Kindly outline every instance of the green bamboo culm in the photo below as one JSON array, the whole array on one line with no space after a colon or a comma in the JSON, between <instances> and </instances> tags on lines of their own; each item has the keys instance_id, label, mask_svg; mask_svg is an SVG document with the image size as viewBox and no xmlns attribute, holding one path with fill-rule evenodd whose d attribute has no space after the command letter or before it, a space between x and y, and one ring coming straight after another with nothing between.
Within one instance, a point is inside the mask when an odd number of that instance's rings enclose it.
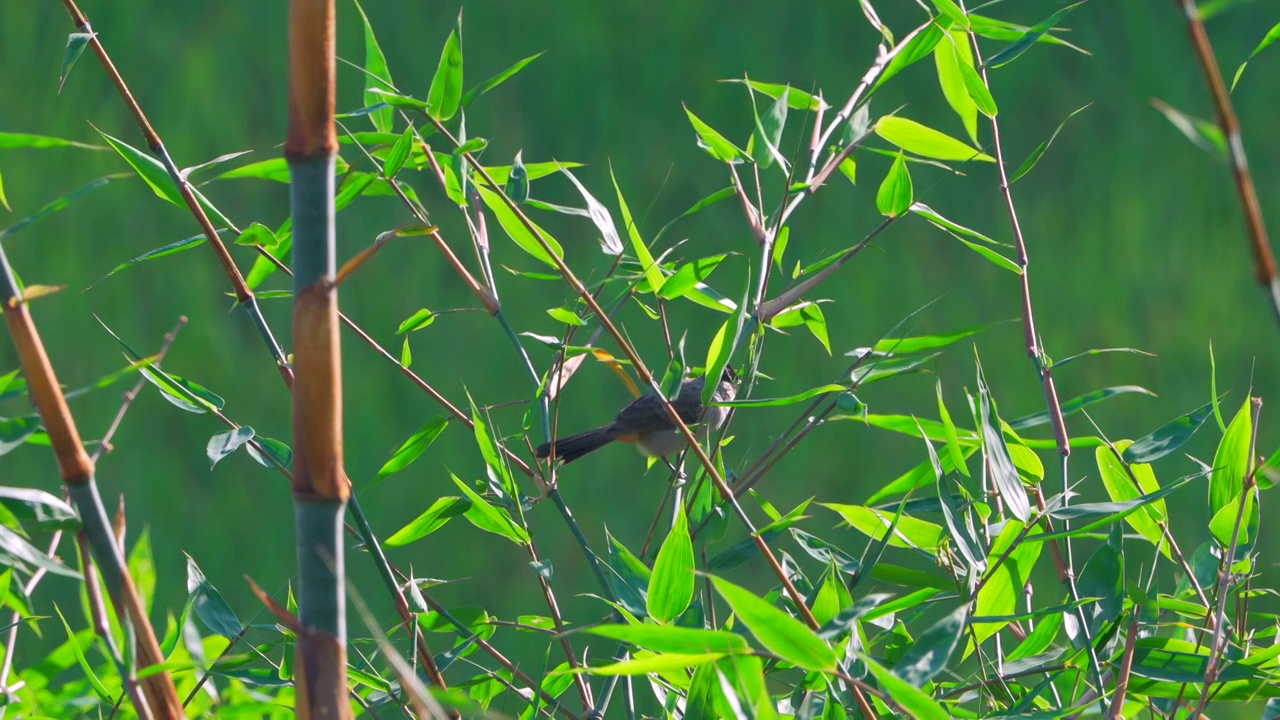
<instances>
[{"instance_id":1,"label":"green bamboo culm","mask_svg":"<svg viewBox=\"0 0 1280 720\"><path fill-rule=\"evenodd\" d=\"M291 176L290 202L294 229L292 260L294 291L293 309L294 373L293 399L295 451L293 473L301 630L295 649L296 715L303 720L318 718L341 720L352 717L346 677L345 585L342 540L342 520L350 490L343 468L341 362L339 348L339 320L335 280L334 180L337 144L334 116L336 90L335 21L333 0L292 0L290 4L290 36L289 117L285 153Z\"/></svg>"}]
</instances>

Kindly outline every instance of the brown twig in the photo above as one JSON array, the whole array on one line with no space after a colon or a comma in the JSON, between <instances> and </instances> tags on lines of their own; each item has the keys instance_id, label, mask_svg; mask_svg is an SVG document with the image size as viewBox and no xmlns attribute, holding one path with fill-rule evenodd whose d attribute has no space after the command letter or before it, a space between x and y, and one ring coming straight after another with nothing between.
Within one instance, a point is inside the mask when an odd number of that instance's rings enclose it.
<instances>
[{"instance_id":1,"label":"brown twig","mask_svg":"<svg viewBox=\"0 0 1280 720\"><path fill-rule=\"evenodd\" d=\"M1256 280L1268 292L1273 311L1280 320L1280 281L1256 191L1245 153L1239 122L1198 9L1194 0L1173 0L1185 17L1193 49L1204 74L1216 112L1218 124L1226 138L1234 181L1249 239Z\"/></svg>"}]
</instances>

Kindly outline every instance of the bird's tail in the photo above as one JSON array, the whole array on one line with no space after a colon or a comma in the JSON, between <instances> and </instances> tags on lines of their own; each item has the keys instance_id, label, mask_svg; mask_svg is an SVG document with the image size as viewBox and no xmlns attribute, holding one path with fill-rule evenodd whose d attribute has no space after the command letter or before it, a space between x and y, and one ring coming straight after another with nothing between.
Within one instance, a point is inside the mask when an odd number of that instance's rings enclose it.
<instances>
[{"instance_id":1,"label":"bird's tail","mask_svg":"<svg viewBox=\"0 0 1280 720\"><path fill-rule=\"evenodd\" d=\"M567 463L579 458L617 439L618 433L612 425L602 427L574 435L557 439L555 443L555 456L561 461ZM539 458L547 458L550 454L551 446L546 442L535 449L535 456Z\"/></svg>"}]
</instances>

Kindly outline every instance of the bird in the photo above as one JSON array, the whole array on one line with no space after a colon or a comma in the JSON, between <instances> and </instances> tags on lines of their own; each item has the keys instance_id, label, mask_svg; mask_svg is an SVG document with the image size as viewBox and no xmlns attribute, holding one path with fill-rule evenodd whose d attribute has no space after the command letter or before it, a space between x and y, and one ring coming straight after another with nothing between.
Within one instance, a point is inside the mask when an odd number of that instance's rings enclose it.
<instances>
[{"instance_id":1,"label":"bird","mask_svg":"<svg viewBox=\"0 0 1280 720\"><path fill-rule=\"evenodd\" d=\"M686 447L686 441L668 415L659 396L650 394L638 398L620 410L614 420L608 424L588 431L557 439L554 444L554 457L564 463L571 462L614 441L633 443L642 454L649 457L670 455ZM704 376L683 382L679 391L671 403L679 416L687 424L703 423L699 436L704 439L714 430L722 426L727 418L730 408L722 406L704 406L702 395L706 380ZM737 391L737 375L733 368L726 366L713 396L715 402L733 401ZM552 456L552 443L543 443L535 449L535 456L540 459Z\"/></svg>"}]
</instances>

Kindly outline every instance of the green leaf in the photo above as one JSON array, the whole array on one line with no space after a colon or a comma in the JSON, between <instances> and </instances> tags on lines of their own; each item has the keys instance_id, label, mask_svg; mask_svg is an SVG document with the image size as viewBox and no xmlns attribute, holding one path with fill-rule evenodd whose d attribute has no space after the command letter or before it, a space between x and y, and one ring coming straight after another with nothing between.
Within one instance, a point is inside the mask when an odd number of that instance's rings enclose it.
<instances>
[{"instance_id":1,"label":"green leaf","mask_svg":"<svg viewBox=\"0 0 1280 720\"><path fill-rule=\"evenodd\" d=\"M269 468L275 468L277 465L286 469L290 467L293 455L291 449L284 443L278 440L264 436L257 435L253 442L247 445L245 449L253 459L263 466ZM270 458L264 457L259 448L260 446Z\"/></svg>"},{"instance_id":2,"label":"green leaf","mask_svg":"<svg viewBox=\"0 0 1280 720\"><path fill-rule=\"evenodd\" d=\"M283 156L253 163L227 171L216 176L209 181L245 178L255 178L288 184L291 180L287 161ZM348 173L349 165L339 155L336 159L335 173L340 176ZM399 137L390 134L390 142L395 142Z\"/></svg>"},{"instance_id":3,"label":"green leaf","mask_svg":"<svg viewBox=\"0 0 1280 720\"><path fill-rule=\"evenodd\" d=\"M444 526L451 518L469 511L473 504L467 499L455 496L438 497L427 510L389 537L384 544L389 547L397 547L409 544L426 536Z\"/></svg>"},{"instance_id":4,"label":"green leaf","mask_svg":"<svg viewBox=\"0 0 1280 720\"><path fill-rule=\"evenodd\" d=\"M77 33L69 34L60 72L58 87L58 94L60 94L73 67L95 35L95 33Z\"/></svg>"},{"instance_id":5,"label":"green leaf","mask_svg":"<svg viewBox=\"0 0 1280 720\"><path fill-rule=\"evenodd\" d=\"M51 136L22 133L0 132L0 150L28 148L33 149L61 148L70 147L92 150L107 150L106 146L93 145Z\"/></svg>"},{"instance_id":6,"label":"green leaf","mask_svg":"<svg viewBox=\"0 0 1280 720\"><path fill-rule=\"evenodd\" d=\"M756 117L753 138L754 151L753 156L761 168L768 168L775 160L779 161L781 167L786 170L785 158L779 148L787 119L789 90L785 92L771 104L764 117Z\"/></svg>"},{"instance_id":7,"label":"green leaf","mask_svg":"<svg viewBox=\"0 0 1280 720\"><path fill-rule=\"evenodd\" d=\"M556 263L521 220L506 204L499 195L482 186L476 186L481 198L493 213L508 236L534 258L554 268ZM563 258L563 251L560 245L544 230L538 227L535 222L534 227L550 248L556 257Z\"/></svg>"},{"instance_id":8,"label":"green leaf","mask_svg":"<svg viewBox=\"0 0 1280 720\"><path fill-rule=\"evenodd\" d=\"M368 18L358 0L354 3L361 17L364 33L365 60L364 69L364 92L363 101L366 106L373 106L383 102L379 94L370 91L374 89L393 89L394 86L385 57L378 43ZM392 129L394 120L394 108L387 107L369 111L369 118L376 130L387 133ZM395 171L388 171L388 176L394 176Z\"/></svg>"},{"instance_id":9,"label":"green leaf","mask_svg":"<svg viewBox=\"0 0 1280 720\"><path fill-rule=\"evenodd\" d=\"M714 402L715 406L730 407L776 407L796 404L819 395L835 392L841 392L847 390L843 385L829 384L807 390L795 395L779 398L754 398L738 400Z\"/></svg>"},{"instance_id":10,"label":"green leaf","mask_svg":"<svg viewBox=\"0 0 1280 720\"><path fill-rule=\"evenodd\" d=\"M210 630L231 640L238 638L246 630L231 608L218 591L206 578L202 571L190 555L186 555L187 561L187 588L189 596L188 600L197 616Z\"/></svg>"},{"instance_id":11,"label":"green leaf","mask_svg":"<svg viewBox=\"0 0 1280 720\"><path fill-rule=\"evenodd\" d=\"M622 218L627 230L632 249L653 292L660 291L665 279L661 271L640 234L619 185L611 163L610 174L616 193Z\"/></svg>"},{"instance_id":12,"label":"green leaf","mask_svg":"<svg viewBox=\"0 0 1280 720\"><path fill-rule=\"evenodd\" d=\"M143 603L144 611L154 607L153 603L156 585L156 571L150 538L149 527L144 527L143 531L129 552L127 560L127 567L138 595Z\"/></svg>"},{"instance_id":13,"label":"green leaf","mask_svg":"<svg viewBox=\"0 0 1280 720\"><path fill-rule=\"evenodd\" d=\"M971 477L966 462L966 456L960 445L958 433L943 399L942 385L940 379L936 382L936 390L940 419L944 430L945 446L947 450L947 457L952 468L959 471L965 477Z\"/></svg>"},{"instance_id":14,"label":"green leaf","mask_svg":"<svg viewBox=\"0 0 1280 720\"><path fill-rule=\"evenodd\" d=\"M603 666L589 667L585 670L591 675L645 675L650 673L679 672L719 660L724 655L719 653L689 654L666 653L658 655L637 653L633 659Z\"/></svg>"},{"instance_id":15,"label":"green leaf","mask_svg":"<svg viewBox=\"0 0 1280 720\"><path fill-rule=\"evenodd\" d=\"M966 86L965 78L960 67L963 63L971 68L973 62L972 51L969 45L967 32L952 30L936 46L933 51L940 86L949 104L960 118L968 136L975 146L978 142L977 129L977 120L978 108Z\"/></svg>"},{"instance_id":16,"label":"green leaf","mask_svg":"<svg viewBox=\"0 0 1280 720\"><path fill-rule=\"evenodd\" d=\"M455 25L448 36L427 96L426 109L430 116L442 122L449 120L458 112L461 100L463 76L463 58L460 39L462 23L462 15L460 11Z\"/></svg>"},{"instance_id":17,"label":"green leaf","mask_svg":"<svg viewBox=\"0 0 1280 720\"><path fill-rule=\"evenodd\" d=\"M621 605L634 614L642 616L647 615L646 597L651 576L650 569L605 529L609 545L608 554L608 566L612 573L609 577L610 584Z\"/></svg>"},{"instance_id":18,"label":"green leaf","mask_svg":"<svg viewBox=\"0 0 1280 720\"><path fill-rule=\"evenodd\" d=\"M1119 549L1108 543L1101 546L1090 555L1077 582L1079 596L1098 598L1095 602L1087 603L1080 608L1085 618L1089 639L1096 639L1100 630L1108 623L1119 617L1124 605L1124 559ZM1079 623L1069 621L1066 625L1067 634L1078 646L1085 641L1085 636L1079 636Z\"/></svg>"},{"instance_id":19,"label":"green leaf","mask_svg":"<svg viewBox=\"0 0 1280 720\"><path fill-rule=\"evenodd\" d=\"M994 323L969 326L950 332L924 336L916 336L897 338L884 338L878 341L873 347L873 351L879 353L893 353L897 355L903 355L941 348L982 332L991 327Z\"/></svg>"},{"instance_id":20,"label":"green leaf","mask_svg":"<svg viewBox=\"0 0 1280 720\"><path fill-rule=\"evenodd\" d=\"M721 80L718 82L746 84L754 90L771 98L778 99L785 96L790 108L805 111L816 111L820 108L825 109L831 107L820 98L784 84L761 82L743 78L730 78Z\"/></svg>"},{"instance_id":21,"label":"green leaf","mask_svg":"<svg viewBox=\"0 0 1280 720\"><path fill-rule=\"evenodd\" d=\"M731 607L736 617L741 620L764 647L785 660L804 669L828 672L836 668L838 661L835 651L812 630L799 621L742 587L721 578L713 577L712 582L720 594Z\"/></svg>"},{"instance_id":22,"label":"green leaf","mask_svg":"<svg viewBox=\"0 0 1280 720\"><path fill-rule=\"evenodd\" d=\"M902 152L899 152L889 171L878 190L876 198L877 209L881 214L891 217L899 217L911 207L913 199L913 189L912 180Z\"/></svg>"},{"instance_id":23,"label":"green leaf","mask_svg":"<svg viewBox=\"0 0 1280 720\"><path fill-rule=\"evenodd\" d=\"M547 310L547 314L557 321L566 324L576 326L582 326L586 323L573 312L567 309L561 307L553 308Z\"/></svg>"},{"instance_id":24,"label":"green leaf","mask_svg":"<svg viewBox=\"0 0 1280 720\"><path fill-rule=\"evenodd\" d=\"M915 720L950 720L951 714L926 693L884 668L869 656L857 651L856 655L875 677L884 691L895 703L899 705Z\"/></svg>"},{"instance_id":25,"label":"green leaf","mask_svg":"<svg viewBox=\"0 0 1280 720\"><path fill-rule=\"evenodd\" d=\"M490 504L472 490L455 475L450 475L455 483L471 502L471 507L466 510L465 515L469 521L479 529L505 537L515 543L524 545L531 541L525 530L514 523L505 509L499 508Z\"/></svg>"},{"instance_id":26,"label":"green leaf","mask_svg":"<svg viewBox=\"0 0 1280 720\"><path fill-rule=\"evenodd\" d=\"M872 92L907 67L929 55L944 37L945 32L936 22L932 22L909 40L906 44L889 62L872 88Z\"/></svg>"},{"instance_id":27,"label":"green leaf","mask_svg":"<svg viewBox=\"0 0 1280 720\"><path fill-rule=\"evenodd\" d=\"M594 197L568 169L561 168L561 173L568 177L587 203L587 215L600 232L605 253L611 256L620 255L623 251L623 246L612 218L607 208Z\"/></svg>"},{"instance_id":28,"label":"green leaf","mask_svg":"<svg viewBox=\"0 0 1280 720\"><path fill-rule=\"evenodd\" d=\"M1271 44L1280 39L1280 23L1276 23L1268 32L1247 58L1238 68L1235 73L1231 85L1230 92L1233 92L1243 73L1249 61L1255 57Z\"/></svg>"},{"instance_id":29,"label":"green leaf","mask_svg":"<svg viewBox=\"0 0 1280 720\"><path fill-rule=\"evenodd\" d=\"M529 196L530 181L528 172L523 162L522 150L517 152L506 181L504 192L512 201L518 204L526 202Z\"/></svg>"},{"instance_id":30,"label":"green leaf","mask_svg":"<svg viewBox=\"0 0 1280 720\"><path fill-rule=\"evenodd\" d=\"M1170 421L1156 430L1134 442L1123 452L1124 461L1131 463L1151 463L1175 451L1187 442L1208 418L1212 411L1213 403L1207 403L1193 411Z\"/></svg>"},{"instance_id":31,"label":"green leaf","mask_svg":"<svg viewBox=\"0 0 1280 720\"><path fill-rule=\"evenodd\" d=\"M400 361L400 364L405 368L409 368L412 364L412 352L408 336L403 339Z\"/></svg>"},{"instance_id":32,"label":"green leaf","mask_svg":"<svg viewBox=\"0 0 1280 720\"><path fill-rule=\"evenodd\" d=\"M860 365L851 372L851 381L855 387L861 387L873 382L902 374L915 372L937 357L941 353L933 353L925 356L887 357L877 357L866 363Z\"/></svg>"},{"instance_id":33,"label":"green leaf","mask_svg":"<svg viewBox=\"0 0 1280 720\"><path fill-rule=\"evenodd\" d=\"M917 688L921 687L939 673L946 665L965 630L967 615L967 605L962 605L934 624L916 639L894 666L892 673Z\"/></svg>"},{"instance_id":34,"label":"green leaf","mask_svg":"<svg viewBox=\"0 0 1280 720\"><path fill-rule=\"evenodd\" d=\"M1069 114L1058 126L1050 137L1045 141L1039 144L1029 155L1010 178L1010 183L1015 182L1031 170L1038 162L1065 126L1068 121L1077 114L1091 106L1094 103L1088 103Z\"/></svg>"},{"instance_id":35,"label":"green leaf","mask_svg":"<svg viewBox=\"0 0 1280 720\"><path fill-rule=\"evenodd\" d=\"M1131 385L1104 388L1081 395L1062 403L1061 408L1063 417L1067 417L1089 406L1119 395L1137 393L1155 397L1155 393L1140 386ZM1009 422L1009 426L1017 430L1022 430L1050 423L1050 417L1047 410L1021 417Z\"/></svg>"},{"instance_id":36,"label":"green leaf","mask_svg":"<svg viewBox=\"0 0 1280 720\"><path fill-rule=\"evenodd\" d=\"M381 483L384 479L402 470L423 454L439 436L447 426L449 422L448 418L439 416L428 420L426 424L403 442L390 458L379 470L376 478L370 483L369 489Z\"/></svg>"},{"instance_id":37,"label":"green leaf","mask_svg":"<svg viewBox=\"0 0 1280 720\"><path fill-rule=\"evenodd\" d=\"M5 525L0 525L0 566L17 567L25 572L33 572L35 568L41 568L52 573L66 577L81 578L78 572L51 557L43 549L38 549L22 536Z\"/></svg>"},{"instance_id":38,"label":"green leaf","mask_svg":"<svg viewBox=\"0 0 1280 720\"><path fill-rule=\"evenodd\" d=\"M970 26L970 22L963 9L952 0L932 0L934 5L942 15L944 15L952 20L963 29L968 30Z\"/></svg>"},{"instance_id":39,"label":"green leaf","mask_svg":"<svg viewBox=\"0 0 1280 720\"><path fill-rule=\"evenodd\" d=\"M914 121L896 116L883 116L875 124L875 132L887 141L908 152L925 157L947 161L966 161L973 160L993 162L994 158L952 137Z\"/></svg>"},{"instance_id":40,"label":"green leaf","mask_svg":"<svg viewBox=\"0 0 1280 720\"><path fill-rule=\"evenodd\" d=\"M714 158L723 162L734 164L742 162L745 156L744 152L735 146L722 135L695 115L688 107L684 106L685 111L699 139L699 145Z\"/></svg>"},{"instance_id":41,"label":"green leaf","mask_svg":"<svg viewBox=\"0 0 1280 720\"><path fill-rule=\"evenodd\" d=\"M977 107L983 114L990 118L994 118L998 113L998 107L984 79L971 64L961 64L959 69L966 91Z\"/></svg>"},{"instance_id":42,"label":"green leaf","mask_svg":"<svg viewBox=\"0 0 1280 720\"><path fill-rule=\"evenodd\" d=\"M586 630L592 634L632 644L653 652L661 653L698 654L708 653L735 654L748 652L749 648L745 638L737 633L667 625L640 624L636 625L599 625Z\"/></svg>"},{"instance_id":43,"label":"green leaf","mask_svg":"<svg viewBox=\"0 0 1280 720\"><path fill-rule=\"evenodd\" d=\"M940 525L903 514L897 518L897 526L888 541L890 546L917 548L932 555L936 552L943 533ZM836 512L855 529L877 542L882 541L895 521L894 514L864 506L832 503L818 503Z\"/></svg>"},{"instance_id":44,"label":"green leaf","mask_svg":"<svg viewBox=\"0 0 1280 720\"><path fill-rule=\"evenodd\" d=\"M649 616L661 623L668 623L686 610L692 601L695 588L695 564L693 548L684 512L677 512L675 522L660 549L654 564L648 588L647 609Z\"/></svg>"},{"instance_id":45,"label":"green leaf","mask_svg":"<svg viewBox=\"0 0 1280 720\"><path fill-rule=\"evenodd\" d=\"M103 683L91 667L84 653L84 649L81 645L81 638L73 632L57 604L54 603L55 610L68 636L68 643L72 649L78 664L96 693L103 702L110 704L115 703L115 695ZM88 640L92 644L92 636Z\"/></svg>"},{"instance_id":46,"label":"green leaf","mask_svg":"<svg viewBox=\"0 0 1280 720\"><path fill-rule=\"evenodd\" d=\"M986 60L987 67L999 67L1009 63L1025 52L1067 15L1078 6L1083 4L1083 0L1059 10L1045 20L1031 28L1015 41L995 55Z\"/></svg>"},{"instance_id":47,"label":"green leaf","mask_svg":"<svg viewBox=\"0 0 1280 720\"><path fill-rule=\"evenodd\" d=\"M391 179L402 169L411 152L414 136L414 127L410 124L392 148L384 163L383 173L386 178Z\"/></svg>"},{"instance_id":48,"label":"green leaf","mask_svg":"<svg viewBox=\"0 0 1280 720\"><path fill-rule=\"evenodd\" d=\"M516 496L518 492L509 468L504 461L499 444L490 429L488 418L479 409L468 392L468 399L470 406L474 438L488 469L489 478L500 484L501 489L510 496Z\"/></svg>"},{"instance_id":49,"label":"green leaf","mask_svg":"<svg viewBox=\"0 0 1280 720\"><path fill-rule=\"evenodd\" d=\"M710 275L727 256L727 254L720 254L694 260L681 265L674 274L666 279L657 295L665 299L676 299L684 296L697 287Z\"/></svg>"},{"instance_id":50,"label":"green leaf","mask_svg":"<svg viewBox=\"0 0 1280 720\"><path fill-rule=\"evenodd\" d=\"M84 195L120 177L116 176L106 176L95 179L76 191L47 203L34 214L25 218L10 226L0 230L0 240L7 238L65 208Z\"/></svg>"},{"instance_id":51,"label":"green leaf","mask_svg":"<svg viewBox=\"0 0 1280 720\"><path fill-rule=\"evenodd\" d=\"M1015 518L1006 521L1000 533L993 543L987 558L987 572L983 580L983 585L979 591L974 616L981 617L1011 615L1021 607L1025 597L1024 589L1043 547L1042 543L1033 541L1042 534L1039 526L1032 526L1027 533L1026 540L1014 547L1014 543L1026 526ZM1006 625L1007 621L987 623L973 623L973 631L978 643L992 636Z\"/></svg>"},{"instance_id":52,"label":"green leaf","mask_svg":"<svg viewBox=\"0 0 1280 720\"><path fill-rule=\"evenodd\" d=\"M494 76L489 78L465 93L461 100L461 107L465 108L471 105L474 100L493 89L520 71L543 54L541 52L521 60Z\"/></svg>"},{"instance_id":53,"label":"green leaf","mask_svg":"<svg viewBox=\"0 0 1280 720\"><path fill-rule=\"evenodd\" d=\"M25 525L43 529L55 529L73 530L81 527L79 516L71 506L61 499L49 493L37 489L13 487L0 487L0 504Z\"/></svg>"},{"instance_id":54,"label":"green leaf","mask_svg":"<svg viewBox=\"0 0 1280 720\"><path fill-rule=\"evenodd\" d=\"M1216 451L1209 481L1209 510L1211 514L1216 514L1241 494L1250 464L1250 444L1253 433L1253 426L1251 414L1251 398L1247 397L1228 427Z\"/></svg>"},{"instance_id":55,"label":"green leaf","mask_svg":"<svg viewBox=\"0 0 1280 720\"><path fill-rule=\"evenodd\" d=\"M802 302L780 313L770 321L770 325L776 328L781 327L786 327L797 324L803 324L822 345L830 356L831 352L830 341L825 317L818 302Z\"/></svg>"},{"instance_id":56,"label":"green leaf","mask_svg":"<svg viewBox=\"0 0 1280 720\"><path fill-rule=\"evenodd\" d=\"M255 433L252 427L242 426L235 429L212 436L207 444L206 453L210 461L212 469L224 458L233 453L254 437Z\"/></svg>"},{"instance_id":57,"label":"green leaf","mask_svg":"<svg viewBox=\"0 0 1280 720\"><path fill-rule=\"evenodd\" d=\"M400 323L395 334L400 335L414 332L425 328L431 325L434 321L437 314L423 307L417 311L407 319Z\"/></svg>"},{"instance_id":58,"label":"green leaf","mask_svg":"<svg viewBox=\"0 0 1280 720\"><path fill-rule=\"evenodd\" d=\"M1160 487L1150 466L1146 464L1130 464L1128 470L1108 447L1097 447L1095 451L1095 459L1101 478L1110 498L1117 502L1124 502L1158 491ZM1171 551L1158 524L1168 518L1164 501L1158 499L1126 517L1127 522L1137 533L1162 550L1166 556L1172 560ZM1132 445L1132 441L1121 440L1114 443L1117 450L1123 453Z\"/></svg>"},{"instance_id":59,"label":"green leaf","mask_svg":"<svg viewBox=\"0 0 1280 720\"><path fill-rule=\"evenodd\" d=\"M993 483L1010 511L1021 522L1026 523L1030 517L1030 507L1027 495L1013 463L1009 448L1000 429L1000 421L994 399L987 386L982 368L979 363L977 370L977 380L980 397L981 434L983 439L984 454L990 467Z\"/></svg>"}]
</instances>

